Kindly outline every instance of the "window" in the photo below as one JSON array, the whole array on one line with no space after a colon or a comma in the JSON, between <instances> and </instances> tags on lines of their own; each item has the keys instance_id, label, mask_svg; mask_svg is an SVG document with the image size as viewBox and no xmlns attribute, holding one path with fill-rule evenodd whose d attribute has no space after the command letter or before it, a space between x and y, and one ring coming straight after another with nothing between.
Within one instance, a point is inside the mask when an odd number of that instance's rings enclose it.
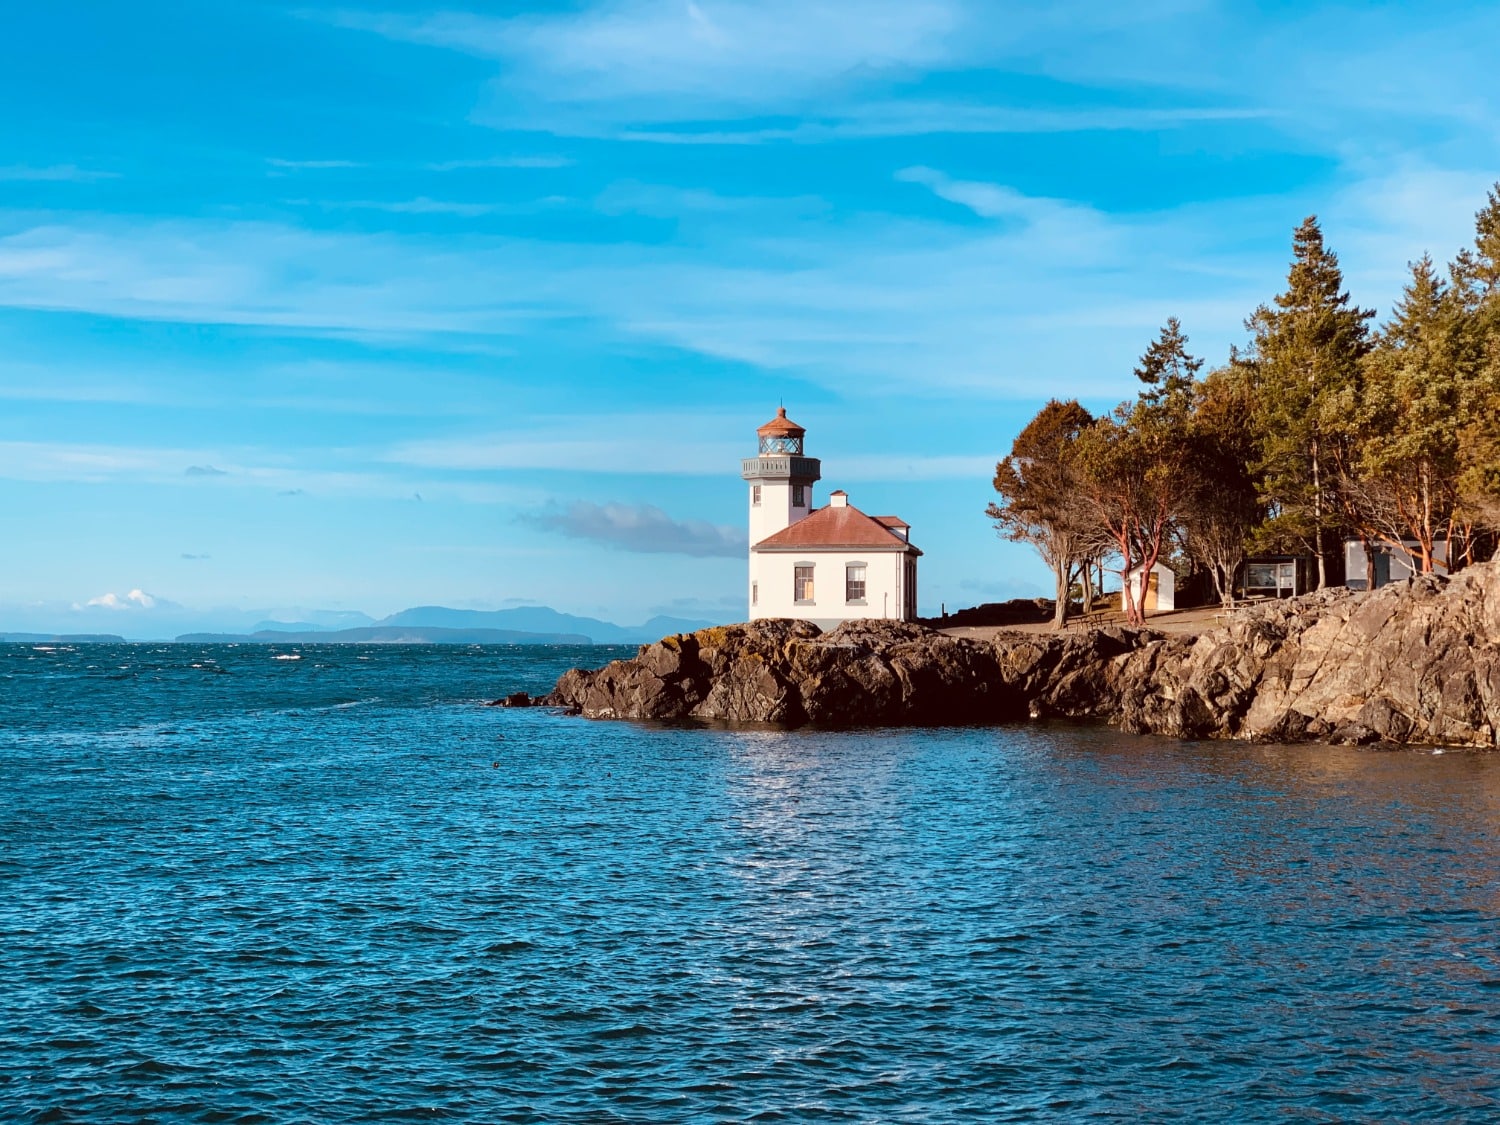
<instances>
[{"instance_id":1,"label":"window","mask_svg":"<svg viewBox=\"0 0 1500 1125\"><path fill-rule=\"evenodd\" d=\"M1246 565L1246 574L1245 587L1252 589L1277 589L1277 566L1273 563L1251 563Z\"/></svg>"},{"instance_id":2,"label":"window","mask_svg":"<svg viewBox=\"0 0 1500 1125\"><path fill-rule=\"evenodd\" d=\"M787 436L785 437L761 437L759 443L759 454L764 455L784 455L801 456L803 451L803 438Z\"/></svg>"},{"instance_id":3,"label":"window","mask_svg":"<svg viewBox=\"0 0 1500 1125\"><path fill-rule=\"evenodd\" d=\"M762 502L762 486L758 484L752 486L752 506L760 506Z\"/></svg>"},{"instance_id":4,"label":"window","mask_svg":"<svg viewBox=\"0 0 1500 1125\"><path fill-rule=\"evenodd\" d=\"M813 574L814 568L812 564L794 566L794 600L798 603L811 603L814 599L814 583Z\"/></svg>"},{"instance_id":5,"label":"window","mask_svg":"<svg viewBox=\"0 0 1500 1125\"><path fill-rule=\"evenodd\" d=\"M866 563L854 563L846 566L846 602L853 604L864 604L866 597Z\"/></svg>"},{"instance_id":6,"label":"window","mask_svg":"<svg viewBox=\"0 0 1500 1125\"><path fill-rule=\"evenodd\" d=\"M751 606L758 606L758 582L752 582L751 591Z\"/></svg>"},{"instance_id":7,"label":"window","mask_svg":"<svg viewBox=\"0 0 1500 1125\"><path fill-rule=\"evenodd\" d=\"M794 484L792 487L792 507L806 507L805 486L800 484Z\"/></svg>"}]
</instances>

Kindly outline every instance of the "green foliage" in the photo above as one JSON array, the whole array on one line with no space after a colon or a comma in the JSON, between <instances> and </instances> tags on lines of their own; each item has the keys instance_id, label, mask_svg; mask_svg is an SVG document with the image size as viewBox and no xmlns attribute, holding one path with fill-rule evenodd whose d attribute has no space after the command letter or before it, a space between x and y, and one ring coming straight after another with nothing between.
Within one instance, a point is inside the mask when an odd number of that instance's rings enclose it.
<instances>
[{"instance_id":1,"label":"green foliage","mask_svg":"<svg viewBox=\"0 0 1500 1125\"><path fill-rule=\"evenodd\" d=\"M1256 470L1269 515L1258 538L1265 547L1305 551L1319 558L1320 585L1325 585L1332 534L1339 530L1338 467L1347 460L1349 440L1348 424L1358 396L1361 361L1371 348L1366 322L1374 313L1351 305L1336 255L1326 247L1316 217L1308 217L1295 232L1287 288L1271 305L1262 305L1245 323L1254 337L1248 363L1254 390L1255 428L1261 442Z\"/></svg>"},{"instance_id":2,"label":"green foliage","mask_svg":"<svg viewBox=\"0 0 1500 1125\"><path fill-rule=\"evenodd\" d=\"M1180 515L1187 557L1209 572L1222 604L1232 606L1235 575L1243 561L1250 536L1267 516L1260 496L1261 486L1253 468L1260 460L1260 442L1254 427L1254 398L1249 368L1232 354L1230 364L1216 370L1195 387L1192 414L1185 432L1189 456L1188 474L1193 488Z\"/></svg>"},{"instance_id":3,"label":"green foliage","mask_svg":"<svg viewBox=\"0 0 1500 1125\"><path fill-rule=\"evenodd\" d=\"M1092 529L1080 504L1077 475L1076 446L1079 436L1095 422L1091 414L1075 400L1064 401L1050 400L1016 438L1009 456L997 464L992 486L1001 498L987 507L986 514L1007 539L1031 543L1055 573L1058 593L1055 623L1061 625L1066 620L1068 587L1074 570L1089 557L1088 545Z\"/></svg>"},{"instance_id":4,"label":"green foliage","mask_svg":"<svg viewBox=\"0 0 1500 1125\"><path fill-rule=\"evenodd\" d=\"M1367 324L1374 314L1352 303L1336 255L1327 247L1315 216L1297 227L1285 290L1245 321L1252 345L1203 379L1177 318L1170 318L1134 368L1142 391L1098 420L1076 402L1050 401L1022 433L993 478L1000 499L986 511L1003 535L1035 544L1057 574L1060 607L1079 561L1114 555L1123 574L1183 555L1211 574L1226 604L1247 548L1318 556L1320 586L1329 580L1327 561L1342 534L1399 547L1415 540L1423 569L1432 569L1445 538L1453 567L1492 553L1500 533L1500 183L1476 216L1474 244L1459 253L1444 275L1427 254L1417 261L1390 318L1374 335ZM1127 596L1127 614L1139 622L1141 609Z\"/></svg>"},{"instance_id":5,"label":"green foliage","mask_svg":"<svg viewBox=\"0 0 1500 1125\"><path fill-rule=\"evenodd\" d=\"M1192 490L1189 443L1183 439L1193 396L1194 376L1203 363L1186 352L1187 339L1174 317L1148 348L1136 373L1146 387L1134 402L1123 403L1078 438L1080 480L1098 522L1108 533L1125 577L1137 569L1149 571L1167 552L1180 512ZM1128 619L1139 624L1144 616L1132 582L1126 582L1125 608Z\"/></svg>"},{"instance_id":6,"label":"green foliage","mask_svg":"<svg viewBox=\"0 0 1500 1125\"><path fill-rule=\"evenodd\" d=\"M1463 359L1463 318L1454 293L1439 277L1428 255L1411 265L1412 277L1366 363L1350 478L1344 485L1353 521L1366 538L1381 540L1398 547L1408 538L1418 541L1424 571L1432 570L1433 545L1452 519L1461 469L1461 429L1471 378Z\"/></svg>"}]
</instances>

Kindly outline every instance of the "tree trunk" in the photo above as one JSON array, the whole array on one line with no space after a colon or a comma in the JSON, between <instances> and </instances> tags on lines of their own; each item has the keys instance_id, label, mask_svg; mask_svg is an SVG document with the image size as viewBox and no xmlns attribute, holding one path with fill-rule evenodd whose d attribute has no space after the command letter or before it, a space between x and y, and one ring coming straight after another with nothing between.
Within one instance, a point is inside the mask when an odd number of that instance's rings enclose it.
<instances>
[{"instance_id":1,"label":"tree trunk","mask_svg":"<svg viewBox=\"0 0 1500 1125\"><path fill-rule=\"evenodd\" d=\"M1069 581L1072 565L1069 560L1060 560L1054 569L1056 584L1056 598L1052 630L1061 631L1066 627L1068 604Z\"/></svg>"}]
</instances>

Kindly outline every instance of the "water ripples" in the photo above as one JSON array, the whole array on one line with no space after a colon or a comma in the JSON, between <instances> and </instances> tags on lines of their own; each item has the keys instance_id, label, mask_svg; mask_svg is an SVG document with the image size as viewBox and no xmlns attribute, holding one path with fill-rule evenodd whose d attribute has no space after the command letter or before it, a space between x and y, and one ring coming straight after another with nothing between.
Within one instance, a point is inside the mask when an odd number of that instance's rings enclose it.
<instances>
[{"instance_id":1,"label":"water ripples","mask_svg":"<svg viewBox=\"0 0 1500 1125\"><path fill-rule=\"evenodd\" d=\"M299 646L303 660L275 662L255 646L86 646L40 654L0 645L0 1102L14 1120L328 1121L425 1119L497 1122L1211 1120L1491 1120L1497 1111L1500 997L1495 845L1500 773L1491 757L1186 744L1065 726L840 733L659 729L477 707L477 699L544 687L564 665L599 653Z\"/></svg>"}]
</instances>

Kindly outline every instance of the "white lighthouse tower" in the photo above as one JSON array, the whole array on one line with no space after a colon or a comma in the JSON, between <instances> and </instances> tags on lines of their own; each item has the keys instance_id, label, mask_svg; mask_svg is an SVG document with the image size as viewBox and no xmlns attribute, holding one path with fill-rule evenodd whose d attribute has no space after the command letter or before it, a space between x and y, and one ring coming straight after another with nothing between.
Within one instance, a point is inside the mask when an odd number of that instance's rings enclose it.
<instances>
[{"instance_id":1,"label":"white lighthouse tower","mask_svg":"<svg viewBox=\"0 0 1500 1125\"><path fill-rule=\"evenodd\" d=\"M836 489L823 509L813 508L813 485L822 477L820 460L806 456L804 428L789 420L782 406L773 420L758 428L758 455L742 461L742 478L749 484L749 619L773 617L806 619L828 629L846 620L875 618L910 620L916 617L916 568L921 552L909 542L909 525L895 516L869 516L851 505L845 492Z\"/></svg>"},{"instance_id":2,"label":"white lighthouse tower","mask_svg":"<svg viewBox=\"0 0 1500 1125\"><path fill-rule=\"evenodd\" d=\"M749 484L749 531L751 544L757 543L806 517L812 510L813 485L821 476L820 460L804 456L805 429L788 419L784 407L779 407L775 418L758 429L758 456L742 460L742 476Z\"/></svg>"}]
</instances>

